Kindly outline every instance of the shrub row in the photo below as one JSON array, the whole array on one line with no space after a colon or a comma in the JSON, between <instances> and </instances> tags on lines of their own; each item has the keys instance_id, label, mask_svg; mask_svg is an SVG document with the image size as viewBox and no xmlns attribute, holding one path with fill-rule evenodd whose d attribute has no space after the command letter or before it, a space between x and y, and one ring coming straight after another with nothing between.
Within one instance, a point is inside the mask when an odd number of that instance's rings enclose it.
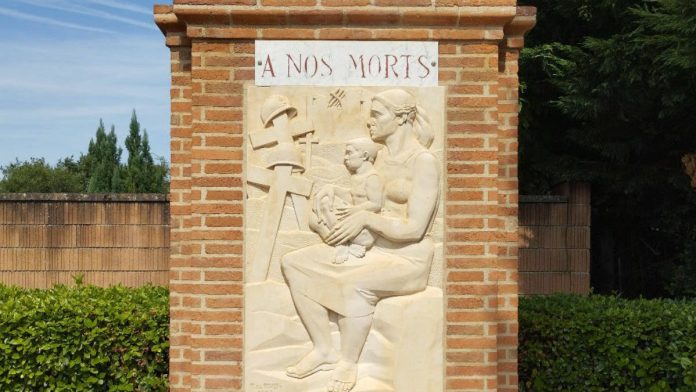
<instances>
[{"instance_id":1,"label":"shrub row","mask_svg":"<svg viewBox=\"0 0 696 392\"><path fill-rule=\"evenodd\" d=\"M648 300L629 300L605 296L582 297L578 296L560 295L556 296L520 298L520 339L519 364L521 391L642 391L696 391L696 301Z\"/></svg>"},{"instance_id":2,"label":"shrub row","mask_svg":"<svg viewBox=\"0 0 696 392\"><path fill-rule=\"evenodd\" d=\"M165 288L145 287L136 289L116 287L106 289L79 285L74 288L58 286L48 290L28 290L0 285L0 391L167 391L168 357L168 293ZM696 391L696 301L644 300L626 300L614 297L598 296L587 297L559 295L547 297L529 297L520 299L520 391Z\"/></svg>"},{"instance_id":3,"label":"shrub row","mask_svg":"<svg viewBox=\"0 0 696 392\"><path fill-rule=\"evenodd\" d=\"M121 287L103 288L79 285L74 288L58 286L48 290L28 290L0 285L0 391L165 391L167 387L168 361L168 293L165 288L149 287L134 289Z\"/></svg>"}]
</instances>

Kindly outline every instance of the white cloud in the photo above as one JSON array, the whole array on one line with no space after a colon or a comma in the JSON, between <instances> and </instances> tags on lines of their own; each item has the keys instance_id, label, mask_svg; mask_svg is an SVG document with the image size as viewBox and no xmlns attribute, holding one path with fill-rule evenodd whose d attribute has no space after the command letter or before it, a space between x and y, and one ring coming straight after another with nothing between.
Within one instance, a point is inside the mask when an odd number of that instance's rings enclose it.
<instances>
[{"instance_id":1,"label":"white cloud","mask_svg":"<svg viewBox=\"0 0 696 392\"><path fill-rule=\"evenodd\" d=\"M73 2L69 2L60 0L17 0L23 3L38 7L56 10L78 14L91 16L123 23L130 25L152 30L156 30L156 28L152 22L144 22L138 19L120 16L110 12L92 9L84 6L79 5Z\"/></svg>"},{"instance_id":2,"label":"white cloud","mask_svg":"<svg viewBox=\"0 0 696 392\"><path fill-rule=\"evenodd\" d=\"M93 137L100 118L109 126L115 124L121 144L128 130L128 122L132 109L136 110L142 126L148 129L153 153L169 157L169 53L160 34L139 30L141 34L101 35L87 34L77 39L58 39L28 36L10 43L0 41L0 53L12 53L0 62L0 159L0 165L19 157L22 161L32 156L41 156L53 162L59 158L85 151L89 139Z\"/></svg>"},{"instance_id":3,"label":"white cloud","mask_svg":"<svg viewBox=\"0 0 696 392\"><path fill-rule=\"evenodd\" d=\"M45 17L30 14L6 8L0 7L0 15L3 15L18 19L47 24L74 29L96 32L107 33L116 33L112 31L100 28L91 27L62 21Z\"/></svg>"},{"instance_id":4,"label":"white cloud","mask_svg":"<svg viewBox=\"0 0 696 392\"><path fill-rule=\"evenodd\" d=\"M133 36L125 39L86 39L56 42L34 42L31 46L21 42L2 46L2 51L13 55L6 58L0 66L0 86L6 91L13 89L18 93L24 91L35 92L37 97L44 93L50 92L72 95L90 96L107 94L112 96L147 97L152 85L161 85L168 81L168 52L162 43L147 37Z\"/></svg>"},{"instance_id":5,"label":"white cloud","mask_svg":"<svg viewBox=\"0 0 696 392\"><path fill-rule=\"evenodd\" d=\"M139 6L132 4L127 3L123 1L105 0L87 0L88 2L100 5L111 8L134 12L138 13L153 16L153 10L148 8Z\"/></svg>"},{"instance_id":6,"label":"white cloud","mask_svg":"<svg viewBox=\"0 0 696 392\"><path fill-rule=\"evenodd\" d=\"M32 80L22 80L0 77L0 89L7 91L30 91L34 94L44 95L47 94L55 94L86 97L92 97L104 95L103 91L95 90L93 81L83 79L75 81L68 85L63 81L58 80L55 78L35 78ZM106 88L110 95L124 97L124 98L147 99L152 98L153 94L152 84L136 86L108 81L104 81L101 85Z\"/></svg>"},{"instance_id":7,"label":"white cloud","mask_svg":"<svg viewBox=\"0 0 696 392\"><path fill-rule=\"evenodd\" d=\"M93 123L99 118L107 116L117 115L125 112L130 113L134 109L141 111L156 109L166 109L165 105L142 105L138 107L125 103L121 104L116 103L112 105L88 105L76 107L72 107L68 101L63 104L49 107L44 106L17 108L10 110L4 110L0 109L0 118L6 118L13 117L18 118L21 122L9 123L16 127L26 123L29 118L33 116L40 118L48 118L52 121L62 119L70 119L90 117Z\"/></svg>"}]
</instances>

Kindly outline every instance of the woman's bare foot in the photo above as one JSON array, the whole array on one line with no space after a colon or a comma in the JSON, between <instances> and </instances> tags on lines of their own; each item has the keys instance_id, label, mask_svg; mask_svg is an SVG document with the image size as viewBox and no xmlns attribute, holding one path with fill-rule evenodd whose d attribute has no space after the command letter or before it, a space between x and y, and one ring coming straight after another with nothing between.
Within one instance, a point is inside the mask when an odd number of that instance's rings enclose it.
<instances>
[{"instance_id":1,"label":"woman's bare foot","mask_svg":"<svg viewBox=\"0 0 696 392\"><path fill-rule=\"evenodd\" d=\"M338 361L338 354L333 350L325 354L315 349L313 349L294 365L287 368L286 371L286 375L293 378L301 379L320 371L331 370L335 368Z\"/></svg>"},{"instance_id":2,"label":"woman's bare foot","mask_svg":"<svg viewBox=\"0 0 696 392\"><path fill-rule=\"evenodd\" d=\"M349 392L354 388L357 378L357 364L345 361L340 361L333 373L327 387L327 392Z\"/></svg>"}]
</instances>

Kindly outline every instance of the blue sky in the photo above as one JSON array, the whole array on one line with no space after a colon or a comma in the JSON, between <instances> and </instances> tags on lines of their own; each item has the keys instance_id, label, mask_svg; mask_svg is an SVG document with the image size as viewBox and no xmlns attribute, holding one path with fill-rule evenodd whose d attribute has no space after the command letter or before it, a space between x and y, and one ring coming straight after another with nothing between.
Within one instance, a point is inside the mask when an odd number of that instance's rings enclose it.
<instances>
[{"instance_id":1,"label":"blue sky","mask_svg":"<svg viewBox=\"0 0 696 392\"><path fill-rule=\"evenodd\" d=\"M135 109L142 127L147 129L153 154L169 159L169 54L162 35L153 22L152 8L154 3L172 3L167 0L156 1L140 0L0 0L0 165L33 157L44 157L53 165L58 159L72 155L76 158L86 151L89 141L94 135L101 117L107 127L115 125L121 147L127 134L131 111ZM123 160L128 159L124 148Z\"/></svg>"}]
</instances>

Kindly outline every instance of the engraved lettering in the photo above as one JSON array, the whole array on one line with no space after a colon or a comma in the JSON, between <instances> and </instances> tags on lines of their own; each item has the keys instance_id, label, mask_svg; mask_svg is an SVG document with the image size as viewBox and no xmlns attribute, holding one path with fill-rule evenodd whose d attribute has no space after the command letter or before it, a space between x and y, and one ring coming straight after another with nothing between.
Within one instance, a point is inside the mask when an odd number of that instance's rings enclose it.
<instances>
[{"instance_id":1,"label":"engraved lettering","mask_svg":"<svg viewBox=\"0 0 696 392\"><path fill-rule=\"evenodd\" d=\"M399 76L397 72L394 68L398 63L398 59L397 57L393 55L388 54L386 55L385 56L385 60L386 70L385 79L389 79L389 72L391 67L391 69L393 74L395 78L398 78ZM393 60L393 63L390 63L390 60Z\"/></svg>"},{"instance_id":2,"label":"engraved lettering","mask_svg":"<svg viewBox=\"0 0 696 392\"><path fill-rule=\"evenodd\" d=\"M262 41L257 42L255 64L257 85L262 86L289 85L339 86L344 84L358 86L398 85L407 86L431 86L437 83L438 70L437 57L437 42L394 42L326 41Z\"/></svg>"},{"instance_id":3,"label":"engraved lettering","mask_svg":"<svg viewBox=\"0 0 696 392\"><path fill-rule=\"evenodd\" d=\"M410 77L410 63L412 55L401 55L400 57L405 59L405 74L404 78L407 79L411 78Z\"/></svg>"},{"instance_id":4,"label":"engraved lettering","mask_svg":"<svg viewBox=\"0 0 696 392\"><path fill-rule=\"evenodd\" d=\"M360 54L359 58L360 66L361 78L365 78L366 76L365 71L364 56ZM349 56L352 62L354 69L357 70L358 68L358 62L351 53Z\"/></svg>"},{"instance_id":5,"label":"engraved lettering","mask_svg":"<svg viewBox=\"0 0 696 392\"><path fill-rule=\"evenodd\" d=\"M323 71L321 75L322 76L331 76L333 73L333 69L326 58L322 57L321 60L322 65L328 70L328 74L325 74Z\"/></svg>"},{"instance_id":6,"label":"engraved lettering","mask_svg":"<svg viewBox=\"0 0 696 392\"><path fill-rule=\"evenodd\" d=\"M368 71L371 76L378 76L381 74L382 70L382 65L380 57L376 55L372 55L374 56L371 56L368 62ZM377 64L376 65L374 69L377 72L373 72L373 64Z\"/></svg>"},{"instance_id":7,"label":"engraved lettering","mask_svg":"<svg viewBox=\"0 0 696 392\"><path fill-rule=\"evenodd\" d=\"M421 75L420 78L423 79L427 77L431 72L431 71L427 64L427 57L423 55L422 55L418 57L418 62L423 68L425 72L425 74Z\"/></svg>"},{"instance_id":8,"label":"engraved lettering","mask_svg":"<svg viewBox=\"0 0 696 392\"><path fill-rule=\"evenodd\" d=\"M308 56L305 58L304 65L304 71L306 76L311 78L315 76L318 72L319 68L319 63L316 57L316 56L311 55L313 56ZM314 69L311 72L310 69Z\"/></svg>"},{"instance_id":9,"label":"engraved lettering","mask_svg":"<svg viewBox=\"0 0 696 392\"><path fill-rule=\"evenodd\" d=\"M261 77L265 77L266 72L270 72L271 76L271 77L275 78L275 74L270 56L270 54L268 54L266 59Z\"/></svg>"},{"instance_id":10,"label":"engraved lettering","mask_svg":"<svg viewBox=\"0 0 696 392\"><path fill-rule=\"evenodd\" d=\"M294 58L289 54L287 54L288 63L287 66L287 74L289 78L291 75L291 63L295 70L296 70L297 74L301 74L302 72L302 56L303 55L299 54L299 58L297 62L296 63Z\"/></svg>"}]
</instances>

